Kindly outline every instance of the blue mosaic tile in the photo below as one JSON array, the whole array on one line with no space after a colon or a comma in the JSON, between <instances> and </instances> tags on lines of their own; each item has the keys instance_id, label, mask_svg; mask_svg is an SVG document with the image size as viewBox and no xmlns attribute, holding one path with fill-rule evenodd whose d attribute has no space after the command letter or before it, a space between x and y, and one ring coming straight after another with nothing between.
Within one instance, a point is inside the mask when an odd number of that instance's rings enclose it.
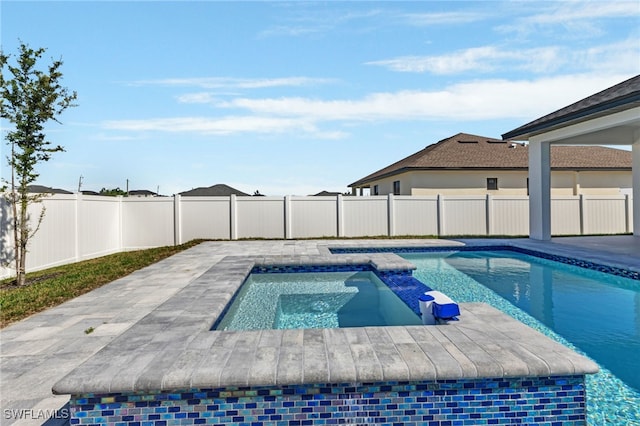
<instances>
[{"instance_id":1,"label":"blue mosaic tile","mask_svg":"<svg viewBox=\"0 0 640 426\"><path fill-rule=\"evenodd\" d=\"M255 266L251 271L252 274L268 273L308 273L331 272L347 272L372 271L373 267L369 264L327 265L312 265L305 264L301 265L269 265Z\"/></svg>"},{"instance_id":2,"label":"blue mosaic tile","mask_svg":"<svg viewBox=\"0 0 640 426\"><path fill-rule=\"evenodd\" d=\"M565 376L565 377L457 380L425 382L406 382L321 384L255 388L193 389L171 392L159 392L127 394L105 394L73 395L70 403L72 419L69 424L113 424L125 426L213 423L223 425L281 425L398 424L410 426L433 424L439 425L542 424L585 425L584 376ZM141 398L150 401L161 401L169 406L151 407L148 412L132 412ZM107 418L104 412L96 408L101 402L118 400ZM563 395L571 393L580 400ZM169 394L181 397L168 398ZM196 393L201 398L192 398Z\"/></svg>"}]
</instances>

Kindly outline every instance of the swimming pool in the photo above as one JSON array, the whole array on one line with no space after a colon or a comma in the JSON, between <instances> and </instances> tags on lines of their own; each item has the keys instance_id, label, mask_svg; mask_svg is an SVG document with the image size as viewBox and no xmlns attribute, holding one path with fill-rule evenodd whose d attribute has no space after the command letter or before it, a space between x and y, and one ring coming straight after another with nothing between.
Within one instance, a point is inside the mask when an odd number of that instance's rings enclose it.
<instances>
[{"instance_id":1,"label":"swimming pool","mask_svg":"<svg viewBox=\"0 0 640 426\"><path fill-rule=\"evenodd\" d=\"M640 366L636 361L640 348L640 281L634 280L507 250L491 251L457 251L399 254L417 266L414 276L429 286L446 293L458 302L480 301L488 303L528 325L592 358L604 367L600 373L587 378L589 415L590 424L638 424L640 417Z\"/></svg>"},{"instance_id":2,"label":"swimming pool","mask_svg":"<svg viewBox=\"0 0 640 426\"><path fill-rule=\"evenodd\" d=\"M422 324L421 318L371 271L347 271L343 272L298 273L253 273L248 277L224 316L213 328L219 330L247 330L270 329L357 327L368 326L413 325Z\"/></svg>"}]
</instances>

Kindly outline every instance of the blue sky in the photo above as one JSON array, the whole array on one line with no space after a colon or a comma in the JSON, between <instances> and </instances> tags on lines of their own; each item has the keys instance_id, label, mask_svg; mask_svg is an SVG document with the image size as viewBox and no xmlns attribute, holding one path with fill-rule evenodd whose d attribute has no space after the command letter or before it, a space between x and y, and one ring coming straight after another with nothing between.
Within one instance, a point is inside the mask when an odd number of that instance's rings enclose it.
<instances>
[{"instance_id":1,"label":"blue sky","mask_svg":"<svg viewBox=\"0 0 640 426\"><path fill-rule=\"evenodd\" d=\"M39 167L39 184L76 191L82 175L82 189L120 188L147 189L169 195L197 187L225 183L251 194L256 190L267 195L308 195L324 190L345 192L351 183L430 144L462 131L497 138L503 133L640 73L640 3L611 1L513 2L476 1L370 2L317 2L17 1L3 0L0 5L2 46L4 53L15 54L20 39L33 47L46 47L45 59L63 58L64 85L78 93L78 107L66 111L47 131L49 139L67 149ZM2 177L8 178L5 156L8 147L3 143Z\"/></svg>"}]
</instances>

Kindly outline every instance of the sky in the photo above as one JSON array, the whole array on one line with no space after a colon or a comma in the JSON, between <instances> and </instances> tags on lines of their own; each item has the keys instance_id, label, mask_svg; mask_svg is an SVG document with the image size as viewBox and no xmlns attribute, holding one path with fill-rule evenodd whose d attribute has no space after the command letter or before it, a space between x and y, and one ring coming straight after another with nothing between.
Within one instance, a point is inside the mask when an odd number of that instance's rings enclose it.
<instances>
[{"instance_id":1,"label":"sky","mask_svg":"<svg viewBox=\"0 0 640 426\"><path fill-rule=\"evenodd\" d=\"M348 192L348 185L431 144L461 132L499 138L502 134L640 73L640 2L636 1L503 1L325 2L111 1L4 1L0 2L1 41L3 53L16 55L20 42L47 49L40 64L43 70L55 59L62 59L63 86L78 93L77 104L45 128L48 139L66 149L38 167L38 184L75 191L110 189L150 190L165 195L223 183L250 194L256 191L266 195L309 195L324 191ZM2 178L9 179L4 137L8 123L3 121Z\"/></svg>"}]
</instances>

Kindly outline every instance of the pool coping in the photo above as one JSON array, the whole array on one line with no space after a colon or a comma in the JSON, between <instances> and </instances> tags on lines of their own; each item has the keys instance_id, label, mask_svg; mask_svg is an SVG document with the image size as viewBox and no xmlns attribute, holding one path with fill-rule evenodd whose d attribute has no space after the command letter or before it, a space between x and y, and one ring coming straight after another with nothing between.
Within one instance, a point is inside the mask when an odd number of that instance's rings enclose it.
<instances>
[{"instance_id":1,"label":"pool coping","mask_svg":"<svg viewBox=\"0 0 640 426\"><path fill-rule=\"evenodd\" d=\"M461 321L438 326L412 326L242 331L210 331L210 327L254 267L263 265L342 265L367 263L379 270L415 269L411 263L392 253L330 255L327 247L317 256L227 256L185 287L52 386L54 394L114 393L240 386L272 386L323 383L351 383L521 377L539 377L592 374L598 371L597 364L488 305L481 303L461 304Z\"/></svg>"}]
</instances>

